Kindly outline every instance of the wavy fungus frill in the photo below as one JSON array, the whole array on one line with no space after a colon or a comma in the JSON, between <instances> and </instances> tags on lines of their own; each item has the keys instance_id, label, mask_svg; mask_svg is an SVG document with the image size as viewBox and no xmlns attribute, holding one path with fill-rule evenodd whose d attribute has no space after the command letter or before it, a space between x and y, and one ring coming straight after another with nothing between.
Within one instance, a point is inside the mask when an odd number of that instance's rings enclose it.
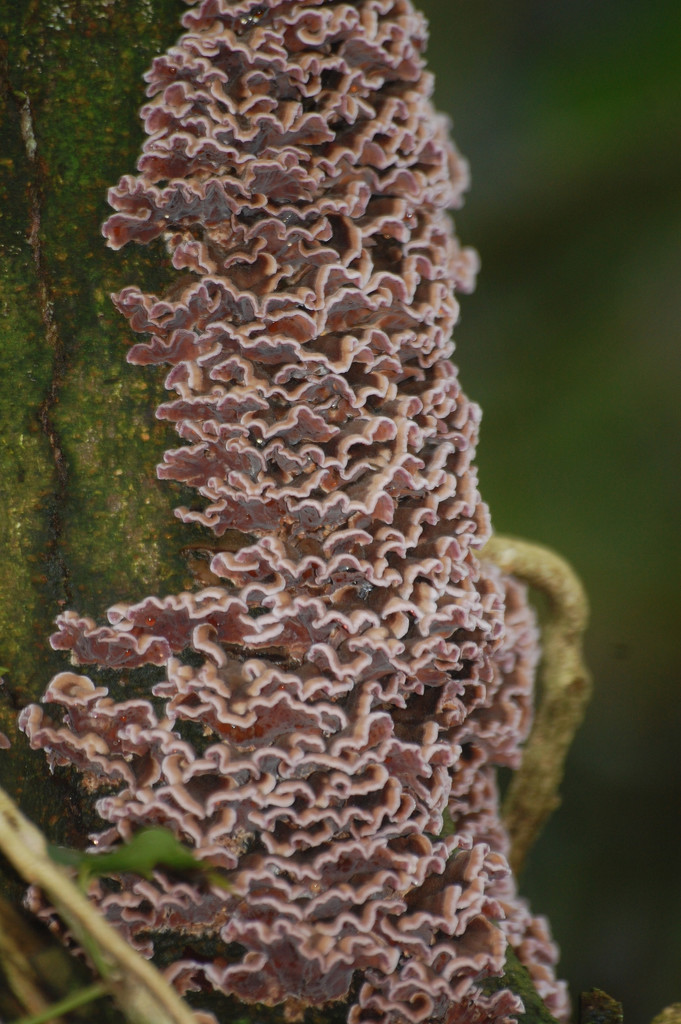
<instances>
[{"instance_id":1,"label":"wavy fungus frill","mask_svg":"<svg viewBox=\"0 0 681 1024\"><path fill-rule=\"evenodd\" d=\"M123 875L119 889L93 891L106 916L150 956L156 931L215 935L231 952L210 961L185 956L166 969L181 993L209 986L247 1001L284 1005L290 1019L309 1006L350 997L350 1024L434 1021L470 1023L511 1020L523 1007L512 993L484 994L483 979L501 972L510 940L555 1014L565 1014L565 988L552 976L555 952L543 924L517 899L507 866L495 786L495 766L514 766L529 724L537 642L522 588L475 558L489 531L472 464L479 413L461 392L451 357L458 292L471 288L477 258L459 247L446 209L457 206L468 175L430 101L432 79L424 70L425 23L408 0L202 0L184 16L185 35L147 73L149 100L142 110L147 135L136 176L125 176L108 196L115 211L103 228L111 247L163 238L181 277L162 298L128 286L114 300L134 330L146 336L129 351L131 363L168 363L167 388L175 394L156 414L174 423L183 445L166 453L158 474L196 488L204 502L177 514L213 530L242 532L241 544L211 558L212 587L112 607L107 627L68 611L51 642L78 663L127 670L150 664L164 669L151 693L118 703L86 676L65 671L52 681L43 699L64 711L61 723L33 705L23 712L21 725L54 766L76 765L90 788L107 787L96 807L108 826L99 843L110 846L142 825L163 824L230 875L231 890L195 885L157 873L148 881ZM447 810L456 835L441 835Z\"/></svg>"}]
</instances>

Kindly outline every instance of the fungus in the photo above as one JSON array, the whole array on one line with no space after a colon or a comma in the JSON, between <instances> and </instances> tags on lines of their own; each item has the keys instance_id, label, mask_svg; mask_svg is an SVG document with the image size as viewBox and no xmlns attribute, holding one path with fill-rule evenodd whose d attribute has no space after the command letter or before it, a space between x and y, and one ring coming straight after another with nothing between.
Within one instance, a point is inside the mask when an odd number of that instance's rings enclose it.
<instances>
[{"instance_id":1,"label":"fungus","mask_svg":"<svg viewBox=\"0 0 681 1024\"><path fill-rule=\"evenodd\" d=\"M164 669L151 694L118 703L86 676L65 672L53 679L43 700L64 712L25 708L20 724L53 766L76 765L91 789L107 786L95 805L109 828L97 837L100 850L129 838L139 826L163 825L228 874L231 889L189 884L156 871L152 880L123 878L116 892L95 887L92 896L130 942L151 956L155 931L217 935L231 952L209 963L186 954L165 971L181 993L210 987L248 1002L281 1004L291 1020L310 1007L353 996L349 1024L507 1022L523 1010L519 998L507 991L485 994L484 979L502 972L508 942L527 966L553 1014L566 1017L566 988L553 977L556 952L545 927L516 896L497 804L495 767L516 765L529 725L538 637L521 586L475 556L490 534L473 464L480 410L462 394L451 358L459 292L471 291L478 259L456 240L447 210L459 206L468 178L466 165L448 141L448 124L431 106L432 77L424 70L425 21L408 0L190 0L183 37L146 73L148 101L142 110L147 136L135 176L127 175L108 194L115 212L103 227L111 248L163 239L181 276L165 297L126 287L113 299L135 332L145 335L127 354L133 364L168 364L167 389L175 394L156 414L174 424L183 445L166 452L157 474L195 488L205 503L176 513L216 533L241 532L241 543L211 557L212 586L111 607L106 627L70 611L60 616L52 645L70 652L74 663L129 671L150 664ZM447 813L455 834L442 834Z\"/></svg>"}]
</instances>

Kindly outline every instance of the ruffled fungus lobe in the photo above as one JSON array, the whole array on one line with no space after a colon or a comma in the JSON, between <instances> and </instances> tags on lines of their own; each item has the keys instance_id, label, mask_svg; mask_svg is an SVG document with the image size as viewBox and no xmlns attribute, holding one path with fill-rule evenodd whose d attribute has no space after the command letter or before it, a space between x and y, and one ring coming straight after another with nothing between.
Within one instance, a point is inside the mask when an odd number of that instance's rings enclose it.
<instances>
[{"instance_id":1,"label":"ruffled fungus lobe","mask_svg":"<svg viewBox=\"0 0 681 1024\"><path fill-rule=\"evenodd\" d=\"M468 176L430 102L431 78L423 69L426 25L409 0L203 0L184 16L185 36L152 66L143 117L148 135L135 176L125 176L108 196L116 212L103 228L111 247L163 237L182 276L164 298L126 287L114 300L135 331L149 336L130 349L130 362L170 364L166 384L175 395L157 414L173 422L184 444L166 453L158 475L196 488L205 504L177 510L181 520L243 533L241 545L212 557L213 587L111 607L106 628L70 611L60 617L53 647L71 651L74 663L129 670L150 664L164 668L151 700L139 696L118 704L87 677L65 671L52 681L43 700L65 709L61 725L34 705L22 712L22 726L53 766L76 765L90 788L107 787L96 807L110 827L98 840L109 845L143 825L164 824L232 877L229 891L156 874L151 882L123 875L120 889L95 894L108 918L149 955L155 931L220 937L225 953L210 962L188 954L167 969L181 993L208 986L246 1001L283 1005L290 1020L312 1005L350 998L349 1022L505 1022L523 1009L517 996L484 992L484 979L501 972L510 940L554 1014L565 1016L565 991L553 976L554 949L544 927L517 899L507 866L494 777L496 765L514 766L529 724L537 636L521 588L475 557L490 532L472 464L479 413L461 392L451 357L458 292L472 288L476 256L459 248L446 209L458 204ZM447 809L457 834L441 835Z\"/></svg>"}]
</instances>

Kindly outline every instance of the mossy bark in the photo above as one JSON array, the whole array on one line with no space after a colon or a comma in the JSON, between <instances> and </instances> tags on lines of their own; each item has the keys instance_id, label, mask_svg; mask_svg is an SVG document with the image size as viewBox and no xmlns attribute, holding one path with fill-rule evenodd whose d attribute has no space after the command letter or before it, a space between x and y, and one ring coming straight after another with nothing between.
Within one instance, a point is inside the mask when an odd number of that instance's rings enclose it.
<instances>
[{"instance_id":1,"label":"mossy bark","mask_svg":"<svg viewBox=\"0 0 681 1024\"><path fill-rule=\"evenodd\" d=\"M41 695L53 673L68 666L48 645L56 613L68 607L98 618L113 601L178 590L189 582L179 551L187 535L172 514L178 491L157 485L154 466L171 440L168 431L153 414L163 392L162 374L134 369L124 359L131 332L110 302L110 293L132 282L160 288L168 272L162 247L135 248L117 257L105 247L99 226L107 214L106 189L134 167L143 134L137 114L143 95L142 75L152 59L177 37L182 0L26 0L0 0L0 445L0 663L5 684L0 687L0 729L12 740L12 748L0 752L0 782L53 840L77 845L91 825L91 811L65 773L49 774L43 753L33 754L15 724L18 710ZM17 902L23 887L8 868L0 879L1 888Z\"/></svg>"},{"instance_id":2,"label":"mossy bark","mask_svg":"<svg viewBox=\"0 0 681 1024\"><path fill-rule=\"evenodd\" d=\"M16 743L0 762L2 782L20 796L34 819L44 803L42 756L32 761L14 725L16 710L41 694L53 671L64 664L47 645L55 615L66 606L98 617L111 602L181 588L187 575L177 551L187 538L171 513L178 494L156 484L155 465L169 441L168 431L153 416L163 390L161 374L133 369L124 361L129 329L110 303L110 293L133 281L157 288L168 274L163 249L150 247L115 256L106 248L99 228L107 213L106 188L134 166L142 135L137 113L143 94L142 74L153 56L177 37L181 0L84 0L5 2L0 7L0 36L3 40L1 108L0 278L3 345L0 350L0 504L0 657L5 683L0 693L0 726ZM52 799L46 825L60 814ZM26 786L26 780L42 779L39 786Z\"/></svg>"},{"instance_id":3,"label":"mossy bark","mask_svg":"<svg viewBox=\"0 0 681 1024\"><path fill-rule=\"evenodd\" d=\"M0 728L13 741L10 750L0 752L0 783L54 842L78 846L95 822L88 801L67 772L48 773L43 753L33 754L16 726L17 710L40 697L53 673L67 666L48 644L55 614L66 607L100 618L111 602L179 591L193 582L180 550L192 539L189 530L173 517L173 507L180 502L180 488L156 481L155 466L175 436L153 415L163 393L162 372L130 367L125 361L126 344L132 340L127 325L111 304L110 293L135 282L148 292L161 291L170 271L162 243L111 254L101 236L100 225L107 215L106 188L134 169L143 136L137 112L143 97L142 75L154 55L164 51L177 36L183 0L0 0L0 325L0 431L0 663L5 684L0 689ZM23 886L7 866L0 884L18 905ZM231 1019L248 1020L248 1009L223 1001ZM346 1016L341 1006L332 1013L310 1012L314 1023ZM102 1022L121 1018L98 1003L97 1013ZM0 1012L14 1017L18 1007L10 1001ZM258 1006L258 1020L268 1013Z\"/></svg>"}]
</instances>

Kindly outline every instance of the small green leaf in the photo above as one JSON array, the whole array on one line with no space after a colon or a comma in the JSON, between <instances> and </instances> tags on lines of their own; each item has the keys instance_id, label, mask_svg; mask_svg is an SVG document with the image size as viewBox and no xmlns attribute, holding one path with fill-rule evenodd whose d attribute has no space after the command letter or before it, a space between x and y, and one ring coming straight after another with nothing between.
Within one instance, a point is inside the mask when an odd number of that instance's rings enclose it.
<instances>
[{"instance_id":1,"label":"small green leaf","mask_svg":"<svg viewBox=\"0 0 681 1024\"><path fill-rule=\"evenodd\" d=\"M156 868L163 868L176 872L201 873L213 884L226 888L230 886L225 875L200 861L189 847L182 844L169 829L157 827L141 830L127 843L112 851L99 853L86 853L67 848L49 845L48 852L54 861L78 869L81 884L85 883L92 877L130 872L149 879Z\"/></svg>"}]
</instances>

